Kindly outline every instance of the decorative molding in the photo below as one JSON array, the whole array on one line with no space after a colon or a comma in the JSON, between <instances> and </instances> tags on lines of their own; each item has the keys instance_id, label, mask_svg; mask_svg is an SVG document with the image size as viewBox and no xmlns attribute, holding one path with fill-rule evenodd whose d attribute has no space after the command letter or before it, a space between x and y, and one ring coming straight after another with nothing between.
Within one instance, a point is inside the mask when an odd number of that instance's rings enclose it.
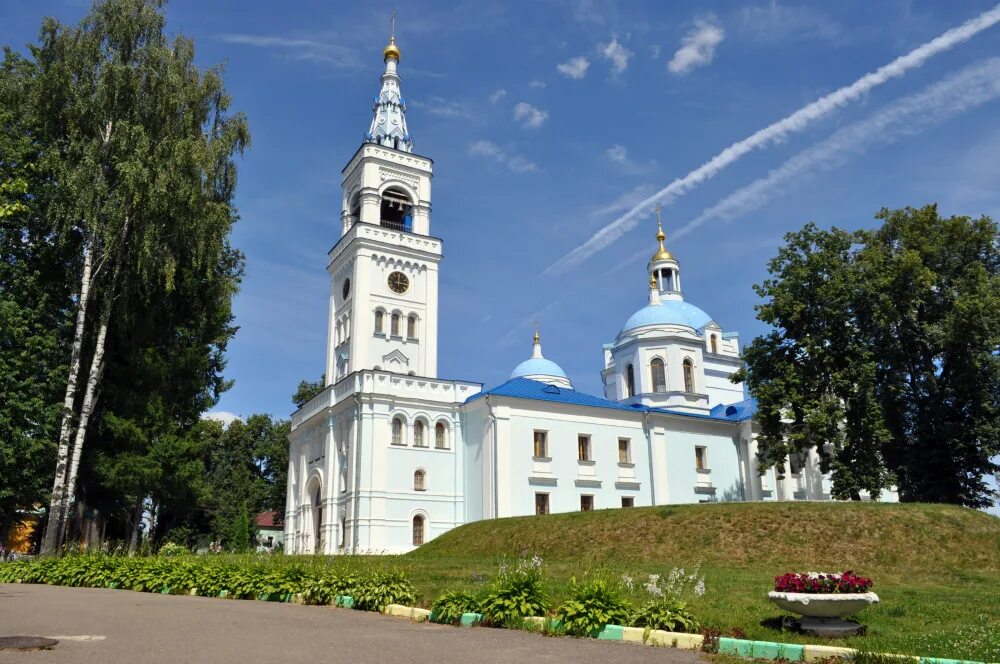
<instances>
[{"instance_id":1,"label":"decorative molding","mask_svg":"<svg viewBox=\"0 0 1000 664\"><path fill-rule=\"evenodd\" d=\"M633 490L639 490L642 483L635 481L616 481L615 484L616 489Z\"/></svg>"},{"instance_id":2,"label":"decorative molding","mask_svg":"<svg viewBox=\"0 0 1000 664\"><path fill-rule=\"evenodd\" d=\"M529 476L528 481L529 485L544 486L557 486L557 478L551 477Z\"/></svg>"},{"instance_id":3,"label":"decorative molding","mask_svg":"<svg viewBox=\"0 0 1000 664\"><path fill-rule=\"evenodd\" d=\"M574 482L575 486L580 487L601 488L602 484L602 480L584 479L576 479Z\"/></svg>"},{"instance_id":4,"label":"decorative molding","mask_svg":"<svg viewBox=\"0 0 1000 664\"><path fill-rule=\"evenodd\" d=\"M695 485L694 492L696 494L711 495L715 495L717 491L716 487L712 486L699 486Z\"/></svg>"}]
</instances>

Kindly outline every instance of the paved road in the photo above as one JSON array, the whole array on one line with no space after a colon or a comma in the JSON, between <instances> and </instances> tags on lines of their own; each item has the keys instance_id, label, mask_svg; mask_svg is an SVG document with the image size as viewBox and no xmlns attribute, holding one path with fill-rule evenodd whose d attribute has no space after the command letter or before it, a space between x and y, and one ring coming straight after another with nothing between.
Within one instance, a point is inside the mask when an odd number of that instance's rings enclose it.
<instances>
[{"instance_id":1,"label":"paved road","mask_svg":"<svg viewBox=\"0 0 1000 664\"><path fill-rule=\"evenodd\" d=\"M30 635L60 638L60 643L51 650L23 652L0 651L0 663L69 662L84 664L117 662L144 663L209 662L215 663L288 662L402 663L531 662L617 663L704 664L699 653L616 642L600 642L592 639L552 638L520 631L416 624L403 619L346 609L141 593L128 591L0 584L0 636Z\"/></svg>"}]
</instances>

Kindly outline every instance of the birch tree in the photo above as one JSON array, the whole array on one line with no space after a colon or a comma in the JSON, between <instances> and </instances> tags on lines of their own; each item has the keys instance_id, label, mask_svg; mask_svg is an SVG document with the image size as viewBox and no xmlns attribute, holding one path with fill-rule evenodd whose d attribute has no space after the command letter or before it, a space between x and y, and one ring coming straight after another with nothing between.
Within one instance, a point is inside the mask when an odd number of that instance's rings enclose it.
<instances>
[{"instance_id":1,"label":"birch tree","mask_svg":"<svg viewBox=\"0 0 1000 664\"><path fill-rule=\"evenodd\" d=\"M46 158L61 191L50 212L61 221L63 235L82 237L83 258L49 514L42 552L50 552L60 547L66 517L74 500L76 480L91 420L99 399L110 329L131 315L126 304L136 297L156 298L172 291L179 262L209 274L219 253L228 250L228 233L237 216L231 203L236 183L235 157L250 141L244 116L231 113L219 68L201 71L194 64L194 43L181 36L166 36L162 2L155 0L109 0L97 3L77 27L67 27L50 18L43 23L39 44L31 49L38 71L34 102L40 127L54 139Z\"/></svg>"}]
</instances>

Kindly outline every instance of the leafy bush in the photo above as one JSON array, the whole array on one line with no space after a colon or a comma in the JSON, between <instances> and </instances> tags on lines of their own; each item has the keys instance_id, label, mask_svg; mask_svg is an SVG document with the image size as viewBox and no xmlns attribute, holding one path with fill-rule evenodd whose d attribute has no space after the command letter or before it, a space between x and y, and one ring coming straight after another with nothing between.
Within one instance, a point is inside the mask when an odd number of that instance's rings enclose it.
<instances>
[{"instance_id":1,"label":"leafy bush","mask_svg":"<svg viewBox=\"0 0 1000 664\"><path fill-rule=\"evenodd\" d=\"M459 624L464 613L480 613L480 603L475 595L467 591L448 591L441 596L431 605L431 616L433 621L445 624Z\"/></svg>"},{"instance_id":2,"label":"leafy bush","mask_svg":"<svg viewBox=\"0 0 1000 664\"><path fill-rule=\"evenodd\" d=\"M173 542L168 542L159 549L158 555L170 557L171 556L177 556L187 554L188 552L186 548L180 544Z\"/></svg>"},{"instance_id":3,"label":"leafy bush","mask_svg":"<svg viewBox=\"0 0 1000 664\"><path fill-rule=\"evenodd\" d=\"M678 598L670 596L664 598L651 601L637 611L632 620L633 626L676 632L697 633L701 627L685 603Z\"/></svg>"},{"instance_id":4,"label":"leafy bush","mask_svg":"<svg viewBox=\"0 0 1000 664\"><path fill-rule=\"evenodd\" d=\"M536 556L530 559L520 559L516 565L501 564L498 574L486 591L481 603L484 624L520 628L527 617L544 615L549 607L549 600L542 588L541 559Z\"/></svg>"},{"instance_id":5,"label":"leafy bush","mask_svg":"<svg viewBox=\"0 0 1000 664\"><path fill-rule=\"evenodd\" d=\"M376 572L367 578L361 578L356 586L352 589L350 593L354 600L353 608L362 610L375 611L381 611L390 604L412 604L416 598L416 594L412 585L405 577L403 573L397 570Z\"/></svg>"},{"instance_id":6,"label":"leafy bush","mask_svg":"<svg viewBox=\"0 0 1000 664\"><path fill-rule=\"evenodd\" d=\"M628 625L631 612L630 604L624 599L621 588L614 583L602 578L597 578L578 585L575 579L571 580L571 596L558 610L557 615L568 634L580 636L596 636L607 624Z\"/></svg>"}]
</instances>

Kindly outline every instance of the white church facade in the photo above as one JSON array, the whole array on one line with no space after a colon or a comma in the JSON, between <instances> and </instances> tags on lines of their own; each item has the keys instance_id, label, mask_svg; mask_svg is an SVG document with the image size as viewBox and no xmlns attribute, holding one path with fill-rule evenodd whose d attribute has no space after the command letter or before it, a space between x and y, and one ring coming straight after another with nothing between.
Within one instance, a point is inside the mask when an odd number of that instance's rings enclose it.
<instances>
[{"instance_id":1,"label":"white church facade","mask_svg":"<svg viewBox=\"0 0 1000 664\"><path fill-rule=\"evenodd\" d=\"M773 468L762 476L757 473L754 404L728 376L742 366L737 333L726 331L705 312L683 299L680 264L665 247L662 227L657 236L658 248L648 264L648 304L636 312L603 350L603 396L579 393L559 366L543 356L537 331L531 357L516 367L507 382L487 390L476 382L437 378L438 275L443 243L431 234L431 182L434 162L413 152L397 70L400 53L393 37L384 52L385 70L371 125L362 144L343 170L342 235L327 256L330 287L325 389L292 415L284 541L287 553L405 552L460 524L484 519L555 512L712 501L829 500L829 480L821 474L816 453L791 459L780 480Z\"/></svg>"}]
</instances>

